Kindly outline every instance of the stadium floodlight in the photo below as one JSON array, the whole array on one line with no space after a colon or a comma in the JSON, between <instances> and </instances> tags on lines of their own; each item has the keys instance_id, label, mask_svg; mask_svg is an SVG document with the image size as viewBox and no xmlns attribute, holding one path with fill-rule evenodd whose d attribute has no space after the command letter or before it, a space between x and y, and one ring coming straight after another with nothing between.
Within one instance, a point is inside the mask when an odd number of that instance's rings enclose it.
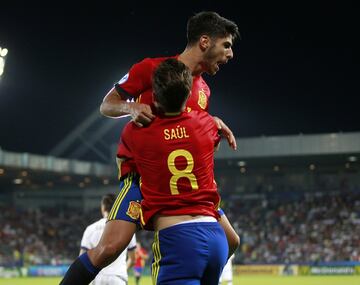
<instances>
[{"instance_id":1,"label":"stadium floodlight","mask_svg":"<svg viewBox=\"0 0 360 285\"><path fill-rule=\"evenodd\" d=\"M8 53L8 49L0 47L0 79L1 77L4 72L5 64L5 60L6 56Z\"/></svg>"},{"instance_id":2,"label":"stadium floodlight","mask_svg":"<svg viewBox=\"0 0 360 285\"><path fill-rule=\"evenodd\" d=\"M4 71L5 61L3 57L0 57L0 78L1 76L2 75Z\"/></svg>"},{"instance_id":3,"label":"stadium floodlight","mask_svg":"<svg viewBox=\"0 0 360 285\"><path fill-rule=\"evenodd\" d=\"M19 185L23 183L23 179L19 178L17 178L13 180L13 183L17 185Z\"/></svg>"},{"instance_id":4,"label":"stadium floodlight","mask_svg":"<svg viewBox=\"0 0 360 285\"><path fill-rule=\"evenodd\" d=\"M356 162L357 161L357 157L355 156L349 156L348 159L348 161L352 162Z\"/></svg>"},{"instance_id":5,"label":"stadium floodlight","mask_svg":"<svg viewBox=\"0 0 360 285\"><path fill-rule=\"evenodd\" d=\"M8 51L8 49L4 48L0 48L0 55L1 57L5 57L7 55Z\"/></svg>"}]
</instances>

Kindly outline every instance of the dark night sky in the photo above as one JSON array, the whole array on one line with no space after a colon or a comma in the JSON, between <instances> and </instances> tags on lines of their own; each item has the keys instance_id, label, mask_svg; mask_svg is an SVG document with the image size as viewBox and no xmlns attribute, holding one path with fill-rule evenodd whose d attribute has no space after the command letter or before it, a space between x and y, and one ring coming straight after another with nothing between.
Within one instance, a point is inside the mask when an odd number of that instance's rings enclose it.
<instances>
[{"instance_id":1,"label":"dark night sky","mask_svg":"<svg viewBox=\"0 0 360 285\"><path fill-rule=\"evenodd\" d=\"M189 1L167 1L164 6L148 1L90 1L84 6L63 3L42 5L18 4L11 7L0 7L0 45L9 49L4 75L0 82L0 147L6 150L45 154L69 132L98 107L103 97L113 84L125 74L131 65L145 57L172 55L183 51L186 41L186 22L189 16L203 10L213 10L238 23L243 39L235 43L233 60L223 67L215 77L204 76L212 90L210 113L218 115L229 125L238 137L291 134L360 131L359 106L356 102L359 95L359 32L353 3L345 1L328 0L314 1L287 1L292 3L265 4L255 1L245 4L239 1L237 9L232 1ZM111 136L108 142L119 135Z\"/></svg>"}]
</instances>

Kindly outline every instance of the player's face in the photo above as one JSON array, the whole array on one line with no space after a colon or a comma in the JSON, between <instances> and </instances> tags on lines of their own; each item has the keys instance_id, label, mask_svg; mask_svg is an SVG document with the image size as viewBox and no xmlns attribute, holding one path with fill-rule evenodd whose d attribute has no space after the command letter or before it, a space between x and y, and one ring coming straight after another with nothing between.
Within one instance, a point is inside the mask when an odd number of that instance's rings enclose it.
<instances>
[{"instance_id":1,"label":"player's face","mask_svg":"<svg viewBox=\"0 0 360 285\"><path fill-rule=\"evenodd\" d=\"M232 43L232 35L224 38L219 38L211 40L211 44L207 51L205 52L204 57L204 62L205 72L211 75L215 75L219 69L219 66L226 63L233 58Z\"/></svg>"}]
</instances>

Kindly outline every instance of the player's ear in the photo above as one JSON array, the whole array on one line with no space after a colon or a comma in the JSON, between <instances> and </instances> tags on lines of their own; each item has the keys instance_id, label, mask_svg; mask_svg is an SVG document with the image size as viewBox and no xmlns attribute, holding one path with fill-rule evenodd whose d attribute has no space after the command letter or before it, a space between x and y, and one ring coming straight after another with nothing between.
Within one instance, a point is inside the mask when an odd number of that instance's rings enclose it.
<instances>
[{"instance_id":1,"label":"player's ear","mask_svg":"<svg viewBox=\"0 0 360 285\"><path fill-rule=\"evenodd\" d=\"M210 37L206 35L202 35L199 40L199 46L202 51L204 51L208 48L210 47L210 41L211 41Z\"/></svg>"}]
</instances>

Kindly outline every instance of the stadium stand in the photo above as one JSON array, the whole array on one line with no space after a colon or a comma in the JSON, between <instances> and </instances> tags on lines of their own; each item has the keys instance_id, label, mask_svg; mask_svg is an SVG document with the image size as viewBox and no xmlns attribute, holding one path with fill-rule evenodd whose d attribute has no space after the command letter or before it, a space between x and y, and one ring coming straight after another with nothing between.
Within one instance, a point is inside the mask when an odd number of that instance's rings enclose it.
<instances>
[{"instance_id":1,"label":"stadium stand","mask_svg":"<svg viewBox=\"0 0 360 285\"><path fill-rule=\"evenodd\" d=\"M360 133L343 134L305 135L265 138L238 139L239 151L230 156L224 142L216 158L216 178L223 201L222 207L241 237L241 246L235 257L235 264L319 264L328 262L360 262L360 180L358 159L360 150L360 139ZM0 225L0 266L54 265L68 264L77 256L82 233L87 224L96 220L98 216L98 200L104 192L117 192L116 170L114 165L95 165L85 162L62 159L59 163L56 158L10 153L0 149ZM144 246L151 252L152 233L141 231L138 236ZM16 184L15 179L23 178L22 183ZM11 160L7 155L14 155Z\"/></svg>"}]
</instances>

